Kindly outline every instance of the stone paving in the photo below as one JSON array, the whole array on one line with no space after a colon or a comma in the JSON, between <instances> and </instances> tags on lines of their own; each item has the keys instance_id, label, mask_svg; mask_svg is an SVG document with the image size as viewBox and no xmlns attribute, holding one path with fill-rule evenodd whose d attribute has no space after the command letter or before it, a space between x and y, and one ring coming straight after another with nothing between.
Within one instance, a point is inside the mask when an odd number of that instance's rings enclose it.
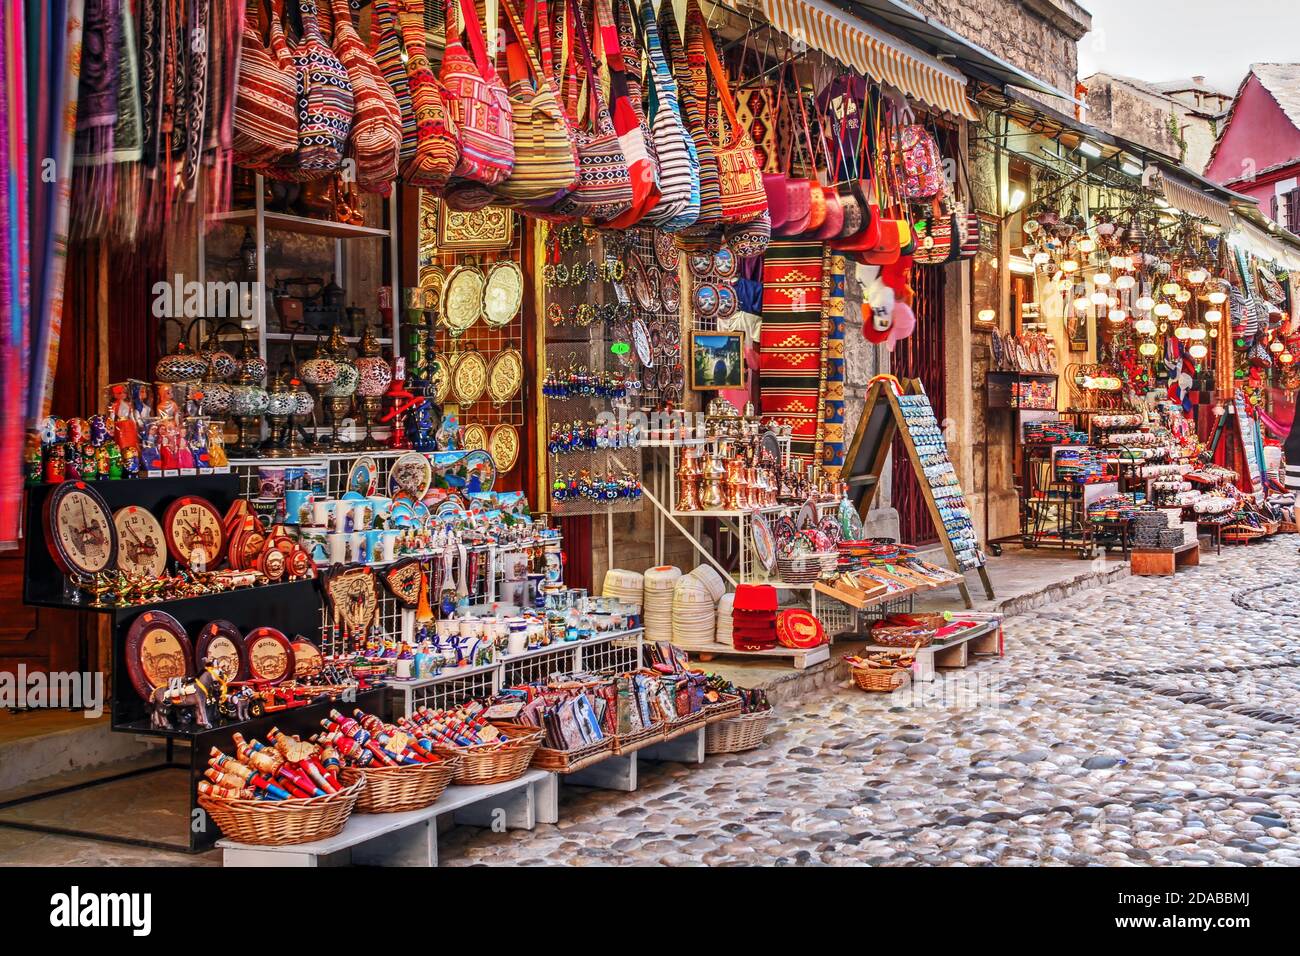
<instances>
[{"instance_id":1,"label":"stone paving","mask_svg":"<svg viewBox=\"0 0 1300 956\"><path fill-rule=\"evenodd\" d=\"M947 673L923 692L873 696L846 687L783 710L764 748L741 755L710 757L704 766L641 765L641 789L631 794L564 788L559 825L501 834L460 829L443 839L442 865L659 863L668 865L823 864L1300 865L1300 561L1296 537L1285 536L1225 553L1222 559L1168 578L1130 578L1016 617L1006 624L1006 656Z\"/></svg>"}]
</instances>

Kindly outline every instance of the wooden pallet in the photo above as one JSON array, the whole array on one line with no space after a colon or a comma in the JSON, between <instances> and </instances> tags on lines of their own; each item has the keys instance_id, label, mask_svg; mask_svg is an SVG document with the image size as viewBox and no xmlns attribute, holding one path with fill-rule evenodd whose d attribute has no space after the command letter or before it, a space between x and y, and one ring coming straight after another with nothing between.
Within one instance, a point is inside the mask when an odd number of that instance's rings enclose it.
<instances>
[{"instance_id":1,"label":"wooden pallet","mask_svg":"<svg viewBox=\"0 0 1300 956\"><path fill-rule=\"evenodd\" d=\"M966 668L972 657L989 656L1001 656L1003 652L1003 636L1000 618L994 618L980 625L954 635L941 643L935 643L916 651L912 677L915 681L931 681L935 679L936 668ZM898 652L900 648L870 645L856 652L864 656L869 653L884 651Z\"/></svg>"},{"instance_id":2,"label":"wooden pallet","mask_svg":"<svg viewBox=\"0 0 1300 956\"><path fill-rule=\"evenodd\" d=\"M701 661L706 663L718 656L729 657L760 658L791 658L794 668L800 671L830 658L830 644L826 643L813 648L803 649L789 648L779 645L773 648L757 651L743 651L721 645L706 652L702 651L693 652Z\"/></svg>"},{"instance_id":3,"label":"wooden pallet","mask_svg":"<svg viewBox=\"0 0 1300 956\"><path fill-rule=\"evenodd\" d=\"M1130 549L1130 571L1134 576L1169 576L1174 574L1179 567L1198 567L1200 554L1199 541L1191 541L1173 549Z\"/></svg>"}]
</instances>

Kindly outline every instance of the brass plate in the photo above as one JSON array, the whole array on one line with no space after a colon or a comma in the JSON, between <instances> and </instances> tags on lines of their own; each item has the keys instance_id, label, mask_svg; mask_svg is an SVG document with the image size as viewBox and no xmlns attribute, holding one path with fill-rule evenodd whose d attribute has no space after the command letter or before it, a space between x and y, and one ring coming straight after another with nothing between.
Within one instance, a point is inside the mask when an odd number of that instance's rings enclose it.
<instances>
[{"instance_id":1,"label":"brass plate","mask_svg":"<svg viewBox=\"0 0 1300 956\"><path fill-rule=\"evenodd\" d=\"M453 336L461 335L474 325L482 315L485 280L483 273L476 267L462 265L453 270L448 277L443 288L441 307L441 319Z\"/></svg>"},{"instance_id":2,"label":"brass plate","mask_svg":"<svg viewBox=\"0 0 1300 956\"><path fill-rule=\"evenodd\" d=\"M516 348L506 348L494 357L487 371L487 391L494 404L502 405L514 398L522 386L524 370L522 354Z\"/></svg>"},{"instance_id":3,"label":"brass plate","mask_svg":"<svg viewBox=\"0 0 1300 956\"><path fill-rule=\"evenodd\" d=\"M483 425L475 423L466 427L463 433L462 442L464 449L468 451L479 450L486 450L488 443L488 434Z\"/></svg>"},{"instance_id":4,"label":"brass plate","mask_svg":"<svg viewBox=\"0 0 1300 956\"><path fill-rule=\"evenodd\" d=\"M483 316L486 324L494 328L500 328L510 323L519 313L523 303L524 293L524 279L522 270L518 264L508 259L496 263L488 269L485 283L483 305Z\"/></svg>"},{"instance_id":5,"label":"brass plate","mask_svg":"<svg viewBox=\"0 0 1300 956\"><path fill-rule=\"evenodd\" d=\"M451 390L458 403L470 406L481 398L487 386L488 376L487 362L482 353L475 350L469 350L459 354L453 363L451 375L452 385Z\"/></svg>"},{"instance_id":6,"label":"brass plate","mask_svg":"<svg viewBox=\"0 0 1300 956\"><path fill-rule=\"evenodd\" d=\"M520 450L520 439L518 431L514 425L508 424L500 424L493 429L489 441L489 450L496 465L499 474L503 474L511 470L517 462Z\"/></svg>"}]
</instances>

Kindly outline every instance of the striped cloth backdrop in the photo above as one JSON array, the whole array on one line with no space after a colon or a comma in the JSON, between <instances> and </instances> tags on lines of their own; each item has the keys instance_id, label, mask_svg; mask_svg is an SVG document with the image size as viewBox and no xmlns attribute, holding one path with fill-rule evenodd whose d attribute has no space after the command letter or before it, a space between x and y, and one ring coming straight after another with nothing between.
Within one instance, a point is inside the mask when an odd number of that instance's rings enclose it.
<instances>
[{"instance_id":1,"label":"striped cloth backdrop","mask_svg":"<svg viewBox=\"0 0 1300 956\"><path fill-rule=\"evenodd\" d=\"M795 239L773 239L764 256L763 324L760 341L761 409L763 418L792 427L792 454L811 464L816 460L822 364L822 340L823 244Z\"/></svg>"},{"instance_id":2,"label":"striped cloth backdrop","mask_svg":"<svg viewBox=\"0 0 1300 956\"><path fill-rule=\"evenodd\" d=\"M818 457L824 472L830 477L838 477L844 464L845 358L846 256L828 249L826 254L823 305L822 336L822 393L819 432L820 453Z\"/></svg>"}]
</instances>

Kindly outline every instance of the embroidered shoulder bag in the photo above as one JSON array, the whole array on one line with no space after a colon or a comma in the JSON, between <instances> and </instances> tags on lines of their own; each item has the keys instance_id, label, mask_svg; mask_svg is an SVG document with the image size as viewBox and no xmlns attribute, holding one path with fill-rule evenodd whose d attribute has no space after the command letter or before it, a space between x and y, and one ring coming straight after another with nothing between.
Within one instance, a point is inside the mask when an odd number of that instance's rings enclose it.
<instances>
[{"instance_id":1,"label":"embroidered shoulder bag","mask_svg":"<svg viewBox=\"0 0 1300 956\"><path fill-rule=\"evenodd\" d=\"M297 156L298 171L306 179L339 169L346 148L353 119L355 100L347 71L325 41L321 32L315 0L299 0L304 35L295 43L289 42L298 74L299 112L299 150Z\"/></svg>"},{"instance_id":2,"label":"embroidered shoulder bag","mask_svg":"<svg viewBox=\"0 0 1300 956\"><path fill-rule=\"evenodd\" d=\"M461 42L461 33L457 28L457 0L446 0L446 43L441 70L441 81L447 92L451 115L459 132L461 154L455 173L457 177L490 186L501 183L513 170L515 159L515 145L510 98L506 87L489 59L483 34L474 4L467 0L458 0L472 56Z\"/></svg>"},{"instance_id":3,"label":"embroidered shoulder bag","mask_svg":"<svg viewBox=\"0 0 1300 956\"><path fill-rule=\"evenodd\" d=\"M641 0L640 14L649 64L646 91L648 105L647 110L654 134L654 144L660 167L661 201L643 223L668 232L678 232L694 223L698 218L700 206L699 162L692 137L688 134L679 109L678 89L665 57L651 0Z\"/></svg>"},{"instance_id":4,"label":"embroidered shoulder bag","mask_svg":"<svg viewBox=\"0 0 1300 956\"><path fill-rule=\"evenodd\" d=\"M294 72L278 61L263 37L260 24L260 3L256 0L247 0L234 99L232 143L236 164L255 168L275 163L292 155L298 149L298 122L296 80Z\"/></svg>"},{"instance_id":5,"label":"embroidered shoulder bag","mask_svg":"<svg viewBox=\"0 0 1300 956\"><path fill-rule=\"evenodd\" d=\"M349 144L350 153L355 160L358 186L387 193L390 184L396 176L402 137L401 114L393 91L383 78L375 61L370 55L355 28L347 0L329 0L329 10L333 19L333 47L336 55L345 68L354 93L355 112Z\"/></svg>"}]
</instances>

